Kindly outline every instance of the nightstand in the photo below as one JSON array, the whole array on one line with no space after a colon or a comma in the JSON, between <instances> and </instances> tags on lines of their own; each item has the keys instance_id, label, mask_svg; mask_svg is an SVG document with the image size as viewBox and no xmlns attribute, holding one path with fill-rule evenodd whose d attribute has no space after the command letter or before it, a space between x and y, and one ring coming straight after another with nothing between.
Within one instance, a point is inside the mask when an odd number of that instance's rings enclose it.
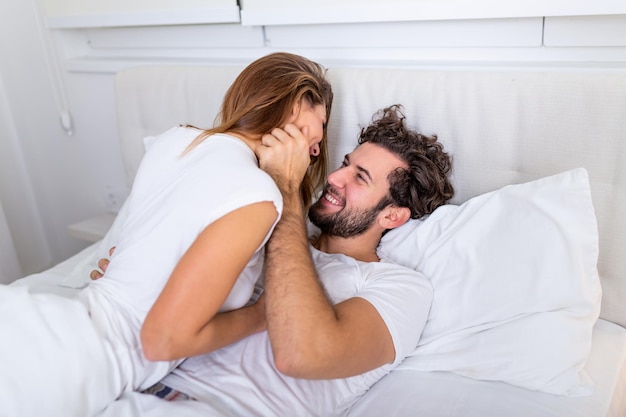
<instances>
[{"instance_id":1,"label":"nightstand","mask_svg":"<svg viewBox=\"0 0 626 417\"><path fill-rule=\"evenodd\" d=\"M70 235L79 239L90 242L96 242L102 239L106 234L114 222L116 215L111 213L108 213L103 215L87 219L68 226L68 231Z\"/></svg>"}]
</instances>

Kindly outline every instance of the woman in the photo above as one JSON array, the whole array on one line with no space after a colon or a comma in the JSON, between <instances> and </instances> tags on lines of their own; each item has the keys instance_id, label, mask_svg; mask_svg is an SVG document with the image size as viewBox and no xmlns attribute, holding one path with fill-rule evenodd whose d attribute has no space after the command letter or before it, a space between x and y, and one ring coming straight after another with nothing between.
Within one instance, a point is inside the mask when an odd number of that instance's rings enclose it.
<instances>
[{"instance_id":1,"label":"woman","mask_svg":"<svg viewBox=\"0 0 626 417\"><path fill-rule=\"evenodd\" d=\"M189 126L173 128L152 140L143 159L127 202L127 217L106 273L107 279L95 281L80 293L77 300L66 300L48 295L31 295L21 288L0 288L0 334L11 343L0 345L0 357L3 367L0 377L0 404L7 415L44 415L85 416L94 415L125 391L147 388L159 380L188 356L209 352L262 329L264 325L262 306L243 307L249 299L261 271L263 260L261 249L280 216L282 205L280 192L269 176L259 169L254 150L262 145L262 137L278 126L291 135L305 135L313 164L301 188L307 202L326 176L326 127L332 102L332 91L321 66L297 55L278 53L260 58L244 69L225 94L218 127L203 131Z\"/></svg>"}]
</instances>

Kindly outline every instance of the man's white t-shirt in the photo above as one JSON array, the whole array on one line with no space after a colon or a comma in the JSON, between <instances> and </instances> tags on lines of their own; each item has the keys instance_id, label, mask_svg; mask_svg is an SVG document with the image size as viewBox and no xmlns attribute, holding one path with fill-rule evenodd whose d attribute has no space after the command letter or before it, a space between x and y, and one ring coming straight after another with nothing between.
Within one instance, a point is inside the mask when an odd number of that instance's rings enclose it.
<instances>
[{"instance_id":1,"label":"man's white t-shirt","mask_svg":"<svg viewBox=\"0 0 626 417\"><path fill-rule=\"evenodd\" d=\"M208 402L230 409L234 415L249 416L332 416L345 414L353 403L377 381L389 372L414 350L426 322L433 295L431 283L422 274L383 259L379 262L360 262L344 255L323 253L311 247L311 252L321 280L332 302L337 303L352 297L362 297L374 306L385 322L393 341L396 353L394 362L357 376L342 379L312 380L293 378L283 375L275 368L267 331L258 333L212 353L188 359L163 380L164 384L204 402Z\"/></svg>"}]
</instances>

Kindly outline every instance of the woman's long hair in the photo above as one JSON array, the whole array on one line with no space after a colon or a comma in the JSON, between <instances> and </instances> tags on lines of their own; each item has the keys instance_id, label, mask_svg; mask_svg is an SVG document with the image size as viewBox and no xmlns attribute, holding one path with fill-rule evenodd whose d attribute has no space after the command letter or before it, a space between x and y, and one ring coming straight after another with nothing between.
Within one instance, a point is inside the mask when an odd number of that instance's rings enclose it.
<instances>
[{"instance_id":1,"label":"woman's long hair","mask_svg":"<svg viewBox=\"0 0 626 417\"><path fill-rule=\"evenodd\" d=\"M283 125L296 103L306 100L312 105L325 105L327 122L330 117L333 95L330 83L326 77L326 71L322 66L299 55L281 52L268 55L258 59L244 69L226 92L218 118L219 122L214 128L204 130L190 145L186 152L192 149L212 134L232 132L247 135L262 135L268 133L274 128ZM305 206L310 205L313 195L323 186L327 173L327 129L324 127L323 138L319 145L320 155L312 158L312 162L304 178L301 188L301 192Z\"/></svg>"}]
</instances>

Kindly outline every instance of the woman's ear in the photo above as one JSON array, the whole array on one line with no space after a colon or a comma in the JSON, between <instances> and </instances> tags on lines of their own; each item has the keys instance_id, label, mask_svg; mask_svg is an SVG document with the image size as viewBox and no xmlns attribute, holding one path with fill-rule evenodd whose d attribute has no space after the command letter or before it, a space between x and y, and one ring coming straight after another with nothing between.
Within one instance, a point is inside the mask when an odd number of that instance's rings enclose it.
<instances>
[{"instance_id":1,"label":"woman's ear","mask_svg":"<svg viewBox=\"0 0 626 417\"><path fill-rule=\"evenodd\" d=\"M282 127L287 124L293 123L297 118L300 112L301 103L302 102L298 101L293 104L291 111L284 121L284 125Z\"/></svg>"},{"instance_id":2,"label":"woman's ear","mask_svg":"<svg viewBox=\"0 0 626 417\"><path fill-rule=\"evenodd\" d=\"M301 101L303 100L298 101L294 102L291 112L291 117L295 118L299 115L301 108Z\"/></svg>"},{"instance_id":3,"label":"woman's ear","mask_svg":"<svg viewBox=\"0 0 626 417\"><path fill-rule=\"evenodd\" d=\"M410 219L411 213L409 208L405 207L400 207L391 205L383 209L383 215L380 221L381 226L386 229L393 229L398 227L406 223Z\"/></svg>"}]
</instances>

